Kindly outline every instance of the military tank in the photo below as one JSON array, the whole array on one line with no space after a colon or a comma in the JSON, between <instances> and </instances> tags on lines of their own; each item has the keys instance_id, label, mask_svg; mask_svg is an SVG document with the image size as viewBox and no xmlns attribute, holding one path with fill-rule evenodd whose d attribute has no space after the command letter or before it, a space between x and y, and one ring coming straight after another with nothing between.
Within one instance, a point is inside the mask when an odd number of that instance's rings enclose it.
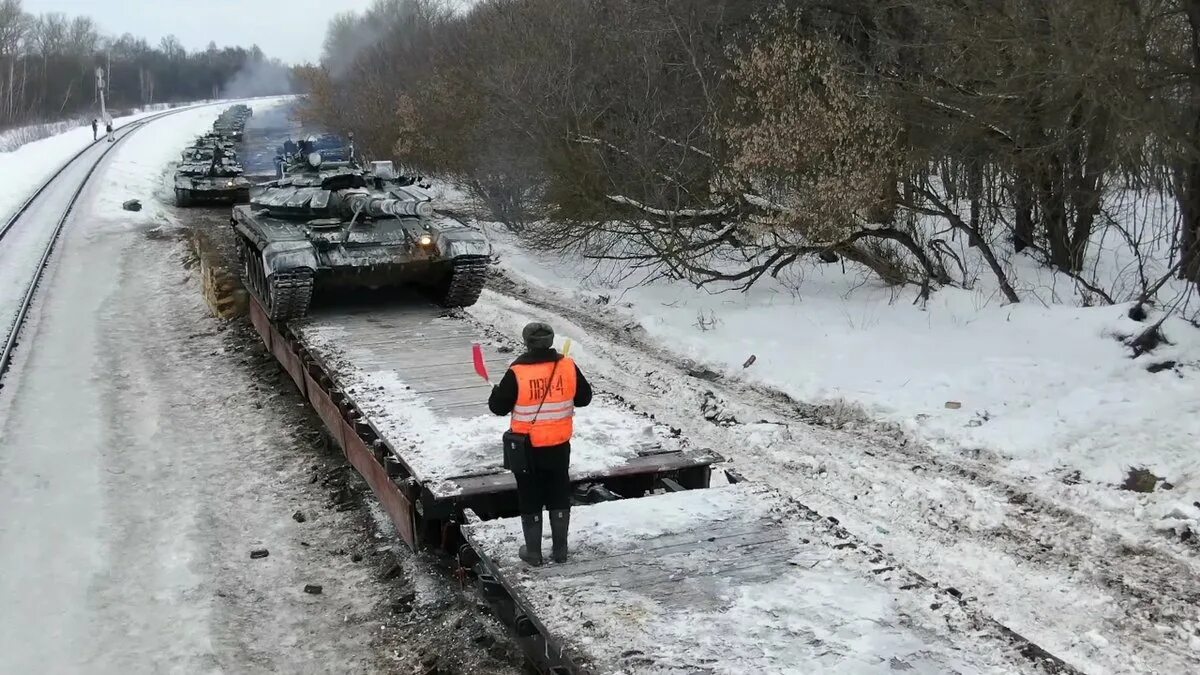
<instances>
[{"instance_id":1,"label":"military tank","mask_svg":"<svg viewBox=\"0 0 1200 675\"><path fill-rule=\"evenodd\" d=\"M251 110L243 105L236 105L222 112L213 123L213 132L236 142L242 142L245 122L251 114Z\"/></svg>"},{"instance_id":2,"label":"military tank","mask_svg":"<svg viewBox=\"0 0 1200 675\"><path fill-rule=\"evenodd\" d=\"M232 221L242 258L244 283L273 321L288 321L306 315L314 291L351 292L363 289L390 289L413 285L425 288L438 303L449 308L474 305L484 285L491 248L483 233L435 213L428 195L401 187L389 178L390 162L376 162L369 171L345 162L324 163L318 151L306 157L307 168L293 166L285 177L250 188L250 203L233 208Z\"/></svg>"},{"instance_id":3,"label":"military tank","mask_svg":"<svg viewBox=\"0 0 1200 675\"><path fill-rule=\"evenodd\" d=\"M250 181L243 176L243 168L232 153L226 153L221 146L210 148L191 148L184 152L184 162L179 165L175 175L175 202L177 206L185 207L198 204L220 202L245 203L249 198Z\"/></svg>"},{"instance_id":4,"label":"military tank","mask_svg":"<svg viewBox=\"0 0 1200 675\"><path fill-rule=\"evenodd\" d=\"M194 140L189 149L196 148L212 148L221 147L227 154L234 152L234 144L232 140L217 132L207 132Z\"/></svg>"},{"instance_id":5,"label":"military tank","mask_svg":"<svg viewBox=\"0 0 1200 675\"><path fill-rule=\"evenodd\" d=\"M213 125L213 133L235 142L241 142L244 137L244 125L241 121L227 120L217 120Z\"/></svg>"}]
</instances>

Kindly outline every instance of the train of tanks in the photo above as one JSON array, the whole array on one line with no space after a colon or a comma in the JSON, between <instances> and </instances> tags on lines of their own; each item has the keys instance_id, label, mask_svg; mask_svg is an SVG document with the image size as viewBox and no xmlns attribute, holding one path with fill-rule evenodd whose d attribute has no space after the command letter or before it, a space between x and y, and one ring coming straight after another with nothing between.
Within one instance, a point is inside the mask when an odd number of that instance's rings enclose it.
<instances>
[{"instance_id":1,"label":"train of tanks","mask_svg":"<svg viewBox=\"0 0 1200 675\"><path fill-rule=\"evenodd\" d=\"M447 307L470 306L477 301L484 285L492 246L480 231L434 209L431 197L419 180L399 174L391 161L363 161L355 155L352 135L347 142L334 135L308 136L297 142L290 140L277 149L275 178L255 185L245 176L235 148L243 141L245 121L253 114L250 108L237 104L222 113L209 131L184 150L175 178L176 205L185 206L219 203L233 204L231 222L237 239L243 283L273 321L282 322L306 316L314 294L363 289L397 290L416 286L427 292L435 302Z\"/></svg>"}]
</instances>

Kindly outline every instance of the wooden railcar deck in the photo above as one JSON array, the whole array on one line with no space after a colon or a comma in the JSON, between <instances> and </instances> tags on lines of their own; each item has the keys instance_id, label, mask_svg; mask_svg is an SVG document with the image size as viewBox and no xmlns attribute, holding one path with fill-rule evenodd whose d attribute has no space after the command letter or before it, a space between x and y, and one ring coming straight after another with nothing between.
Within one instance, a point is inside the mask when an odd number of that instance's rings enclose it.
<instances>
[{"instance_id":1,"label":"wooden railcar deck","mask_svg":"<svg viewBox=\"0 0 1200 675\"><path fill-rule=\"evenodd\" d=\"M938 591L905 581L901 572L870 566L869 556L844 555L838 544L822 541L822 523L803 516L796 505L762 484L742 484L577 507L572 512L570 561L530 568L515 555L522 540L518 518L473 522L462 531L478 557L485 595L501 595L516 605L511 611L522 639L537 639L548 661L561 672L610 673L890 673L1012 672L1023 659L1004 636L972 631L970 645L958 644L966 634L944 630L952 621L975 627L942 601ZM548 557L551 545L547 528L543 549Z\"/></svg>"},{"instance_id":2,"label":"wooden railcar deck","mask_svg":"<svg viewBox=\"0 0 1200 675\"><path fill-rule=\"evenodd\" d=\"M411 477L423 486L434 500L459 501L490 494L515 491L513 476L501 467L500 436L508 422L491 414L486 403L492 387L473 371L471 344L483 341L480 329L461 315L427 303L414 302L319 311L289 327L309 358L320 365L340 391L354 402L378 437ZM664 428L635 413L602 401L608 426L639 431L620 434L611 447L589 437L588 430L595 416L592 407L579 412L573 455L573 481L684 473L693 487L707 483L708 467L721 458L708 450L689 449ZM515 355L485 344L485 362L494 382L499 380ZM425 422L434 421L423 430L413 421L416 414ZM468 436L462 429L482 429ZM622 420L613 424L613 414Z\"/></svg>"}]
</instances>

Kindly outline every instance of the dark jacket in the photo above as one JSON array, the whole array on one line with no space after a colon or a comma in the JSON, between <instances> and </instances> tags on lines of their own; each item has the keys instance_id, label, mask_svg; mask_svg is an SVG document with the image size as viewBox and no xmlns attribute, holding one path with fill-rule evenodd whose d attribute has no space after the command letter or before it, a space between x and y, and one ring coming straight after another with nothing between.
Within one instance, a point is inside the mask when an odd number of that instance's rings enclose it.
<instances>
[{"instance_id":1,"label":"dark jacket","mask_svg":"<svg viewBox=\"0 0 1200 675\"><path fill-rule=\"evenodd\" d=\"M505 373L499 384L493 388L488 401L489 409L496 415L507 415L511 413L518 397L518 388L516 375L510 367ZM517 358L512 365L532 364L556 361L563 358L554 348L542 350L531 350ZM590 404L593 396L592 388L576 365L576 391L573 404L577 407L584 407Z\"/></svg>"}]
</instances>

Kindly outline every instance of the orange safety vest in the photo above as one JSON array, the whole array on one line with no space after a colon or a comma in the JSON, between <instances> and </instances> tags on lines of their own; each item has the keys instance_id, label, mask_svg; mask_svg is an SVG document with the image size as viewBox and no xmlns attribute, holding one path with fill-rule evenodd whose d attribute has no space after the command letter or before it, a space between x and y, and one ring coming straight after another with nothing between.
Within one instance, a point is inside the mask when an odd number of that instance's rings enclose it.
<instances>
[{"instance_id":1,"label":"orange safety vest","mask_svg":"<svg viewBox=\"0 0 1200 675\"><path fill-rule=\"evenodd\" d=\"M529 434L533 448L559 445L570 441L573 432L574 400L577 384L575 363L568 357L563 357L556 364L552 362L512 365L511 369L516 377L518 393L511 417L511 431L518 433ZM549 381L553 370L553 382Z\"/></svg>"}]
</instances>

